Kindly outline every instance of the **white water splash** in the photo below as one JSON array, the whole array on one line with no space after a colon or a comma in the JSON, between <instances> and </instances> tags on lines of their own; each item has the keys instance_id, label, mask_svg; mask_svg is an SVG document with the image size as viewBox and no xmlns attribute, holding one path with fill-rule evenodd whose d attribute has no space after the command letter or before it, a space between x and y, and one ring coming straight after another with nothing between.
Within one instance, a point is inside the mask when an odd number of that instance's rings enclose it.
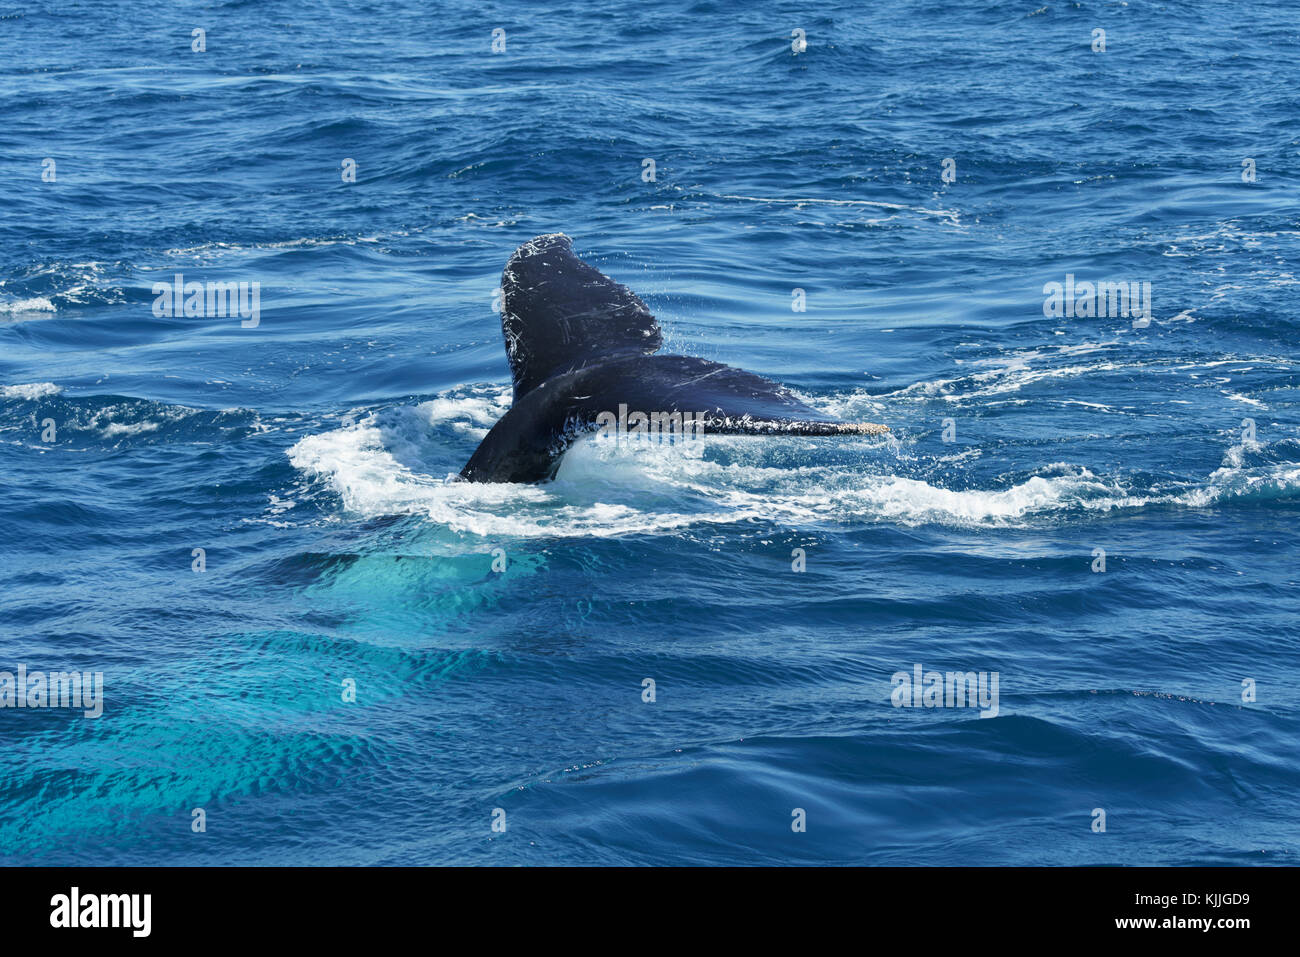
<instances>
[{"instance_id":1,"label":"white water splash","mask_svg":"<svg viewBox=\"0 0 1300 957\"><path fill-rule=\"evenodd\" d=\"M0 397L12 399L33 400L62 393L62 387L48 382L0 386Z\"/></svg>"},{"instance_id":2,"label":"white water splash","mask_svg":"<svg viewBox=\"0 0 1300 957\"><path fill-rule=\"evenodd\" d=\"M50 299L43 297L32 297L23 299L0 302L0 315L19 315L33 313L56 313L56 308Z\"/></svg>"},{"instance_id":3,"label":"white water splash","mask_svg":"<svg viewBox=\"0 0 1300 957\"><path fill-rule=\"evenodd\" d=\"M291 463L309 478L319 480L340 497L344 510L362 518L415 514L453 532L488 537L595 537L666 533L689 526L770 522L802 527L887 522L908 526L932 523L968 527L1020 526L1055 515L1085 515L1157 505L1204 507L1234 496L1291 494L1300 489L1300 467L1275 465L1245 468L1242 456L1246 448L1228 450L1222 467L1202 482L1169 482L1158 487L1135 487L1077 464L1058 462L1043 466L1027 479L1003 487L959 490L899 473L899 445L894 437L859 443L853 463L786 467L766 463L782 458L816 462L818 445L832 440L797 437L712 436L678 445L618 444L589 437L577 442L564 456L554 482L529 485L460 482L424 463L445 456L446 434L434 426L489 425L508 407L508 392L482 387L467 395L447 397L374 415L357 425L303 438L288 451Z\"/></svg>"}]
</instances>

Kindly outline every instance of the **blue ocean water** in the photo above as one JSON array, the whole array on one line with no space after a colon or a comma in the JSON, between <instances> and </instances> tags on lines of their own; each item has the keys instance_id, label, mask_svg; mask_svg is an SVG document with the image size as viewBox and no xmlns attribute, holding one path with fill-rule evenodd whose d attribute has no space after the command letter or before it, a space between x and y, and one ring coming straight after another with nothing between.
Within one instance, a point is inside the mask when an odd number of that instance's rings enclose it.
<instances>
[{"instance_id":1,"label":"blue ocean water","mask_svg":"<svg viewBox=\"0 0 1300 957\"><path fill-rule=\"evenodd\" d=\"M0 6L0 669L102 671L104 712L0 709L0 857L7 863L196 864L1240 864L1297 862L1300 426L1297 25L1290 5L1138 2L622 3L49 2ZM508 254L532 235L554 231L647 301L674 351L726 362L783 382L820 410L892 425L889 439L709 438L701 446L631 449L581 443L542 487L449 482L511 399L494 295ZM915 668L998 675L997 708L895 707L894 675ZM258 282L258 321L155 314L154 283ZM1150 282L1150 317L1045 315L1045 287L1070 282Z\"/></svg>"}]
</instances>

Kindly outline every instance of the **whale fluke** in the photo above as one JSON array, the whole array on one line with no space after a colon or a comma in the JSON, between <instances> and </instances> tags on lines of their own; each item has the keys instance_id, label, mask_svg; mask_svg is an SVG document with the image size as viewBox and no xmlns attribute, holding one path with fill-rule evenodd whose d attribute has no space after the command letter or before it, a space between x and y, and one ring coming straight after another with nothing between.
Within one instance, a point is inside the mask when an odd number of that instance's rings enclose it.
<instances>
[{"instance_id":1,"label":"whale fluke","mask_svg":"<svg viewBox=\"0 0 1300 957\"><path fill-rule=\"evenodd\" d=\"M562 233L541 235L521 245L509 259L502 274L503 305L502 328L513 380L515 401L547 379L596 361L655 353L663 343L660 328L644 302L627 287L611 279L575 255L570 238Z\"/></svg>"},{"instance_id":2,"label":"whale fluke","mask_svg":"<svg viewBox=\"0 0 1300 957\"><path fill-rule=\"evenodd\" d=\"M807 406L781 384L724 364L688 356L655 354L663 342L660 328L647 307L632 291L575 256L569 237L558 233L539 236L520 246L508 261L502 276L503 301L502 328L514 385L514 402L478 447L460 474L466 480L494 482L537 482L553 476L562 454L577 437L598 427L598 421L627 410L676 422L688 417L705 431L724 434L788 434L821 435L876 434L888 431L887 425L841 421Z\"/></svg>"}]
</instances>

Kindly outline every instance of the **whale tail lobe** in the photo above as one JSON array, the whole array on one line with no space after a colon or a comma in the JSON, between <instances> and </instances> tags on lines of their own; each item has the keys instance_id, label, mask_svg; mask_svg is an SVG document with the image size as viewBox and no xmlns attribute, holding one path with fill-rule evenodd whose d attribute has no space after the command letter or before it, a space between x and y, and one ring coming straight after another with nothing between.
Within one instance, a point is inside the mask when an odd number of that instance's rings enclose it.
<instances>
[{"instance_id":1,"label":"whale tail lobe","mask_svg":"<svg viewBox=\"0 0 1300 957\"><path fill-rule=\"evenodd\" d=\"M575 255L570 238L560 232L536 237L520 246L507 262L502 277L503 302L502 329L513 380L515 402L548 379L598 361L655 353L662 344L661 330L645 303L629 288L614 281Z\"/></svg>"}]
</instances>

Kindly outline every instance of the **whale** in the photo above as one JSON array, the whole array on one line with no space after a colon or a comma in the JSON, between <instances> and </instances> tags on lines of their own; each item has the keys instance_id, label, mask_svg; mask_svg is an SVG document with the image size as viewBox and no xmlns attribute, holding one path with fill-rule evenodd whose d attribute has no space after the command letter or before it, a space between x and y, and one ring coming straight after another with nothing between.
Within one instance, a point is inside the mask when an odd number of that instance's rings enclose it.
<instances>
[{"instance_id":1,"label":"whale","mask_svg":"<svg viewBox=\"0 0 1300 957\"><path fill-rule=\"evenodd\" d=\"M631 290L575 255L571 238L561 232L537 236L519 246L506 262L501 281L501 327L513 385L513 403L485 436L458 476L471 482L536 483L554 479L564 453L582 436L616 427L636 434L652 422L680 435L872 435L889 431L884 424L843 421L808 406L782 385L761 376L711 360L684 355L660 354L662 331L646 304Z\"/></svg>"}]
</instances>

